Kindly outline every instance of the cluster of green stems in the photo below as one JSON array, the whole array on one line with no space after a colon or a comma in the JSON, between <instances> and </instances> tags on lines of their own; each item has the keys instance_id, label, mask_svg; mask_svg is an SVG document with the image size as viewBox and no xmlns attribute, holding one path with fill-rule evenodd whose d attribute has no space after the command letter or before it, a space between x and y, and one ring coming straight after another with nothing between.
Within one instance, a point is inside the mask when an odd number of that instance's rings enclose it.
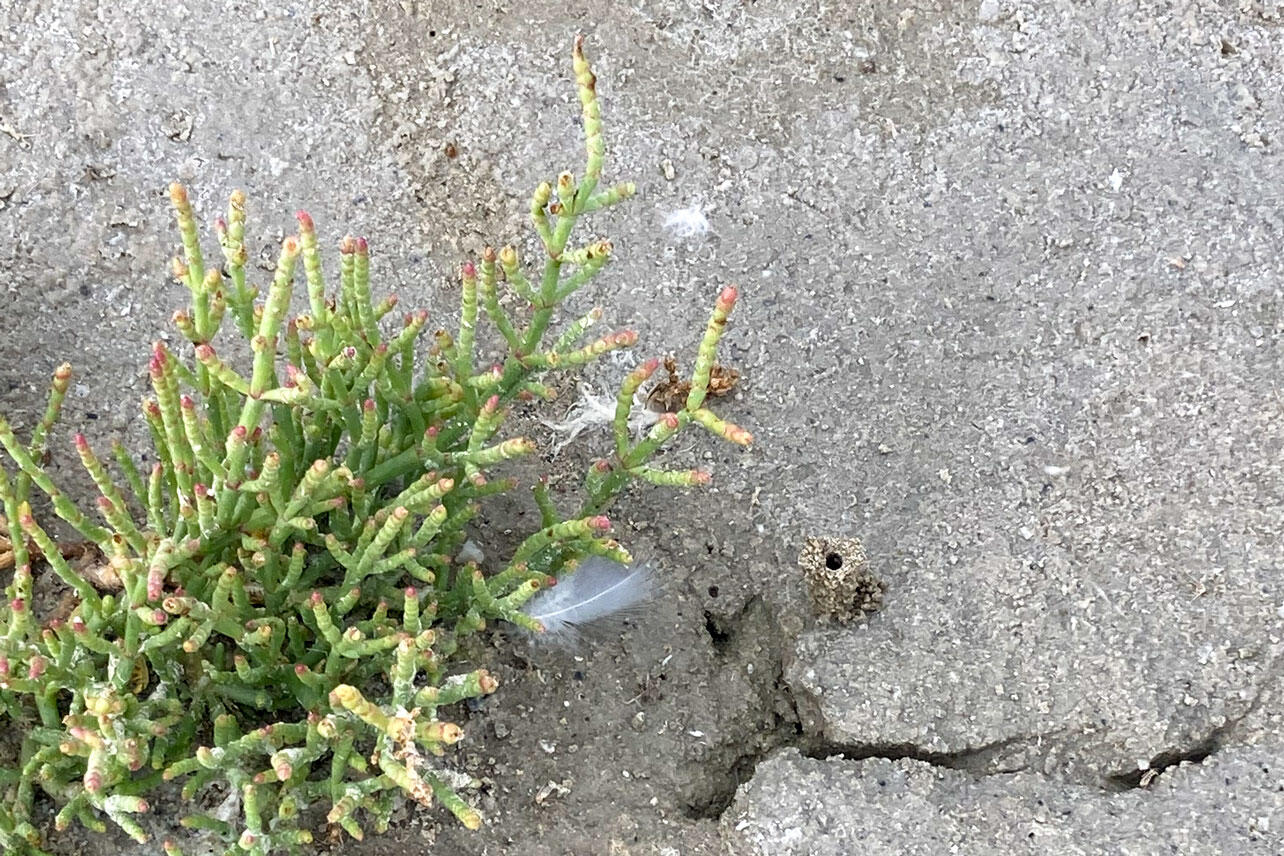
<instances>
[{"instance_id":1,"label":"cluster of green stems","mask_svg":"<svg viewBox=\"0 0 1284 856\"><path fill-rule=\"evenodd\" d=\"M169 189L183 248L173 267L192 299L173 321L192 349L190 362L158 342L147 365L152 392L142 406L154 448L148 468L117 443L106 461L78 434L75 449L98 490L96 522L56 486L41 464L70 382L70 367L58 368L44 415L25 442L0 418L0 439L14 470L0 467L0 496L15 569L0 610L0 717L15 723L22 742L14 759L0 766L0 845L8 852L43 852L35 799L42 792L58 805L54 826L115 824L142 842L148 794L162 781L179 781L185 798L217 792L240 802L238 818L193 811L181 823L222 835L233 854L291 851L312 839L300 813L321 806L326 821L357 837L386 828L397 797L443 805L470 829L482 818L458 793L470 782L439 759L464 733L438 712L498 687L486 670L452 674L450 661L464 639L497 619L537 630L522 606L589 554L630 561L603 513L631 480L691 486L709 480L702 470L662 470L649 463L675 434L693 422L737 444L750 436L704 407L716 347L737 295L733 287L720 293L699 351L685 407L661 417L646 437L634 441L627 428L636 393L659 365L649 360L625 378L614 419L615 455L590 467L582 507L569 517L559 513L543 481L533 488L542 523L493 574L459 557L483 498L517 486L491 470L536 448L529 439L497 437L515 401L553 396L542 378L636 343L636 334L622 330L581 345L600 309L572 322L548 343L558 305L600 273L613 251L609 241L569 246L578 218L634 195L631 183L600 189L603 147L594 76L577 41L574 64L588 146L583 176L564 173L532 194L531 218L546 255L535 279L511 246L462 265L460 322L454 335L439 329L423 355L427 312L406 313L395 332L386 329L396 298L373 299L367 241L346 237L340 245L339 288L328 291L313 220L300 211L297 234L284 240L271 282L262 293L246 281L245 196L236 192L216 227L223 263L206 265L188 193L178 184ZM62 545L31 513L36 491L101 560L94 578L63 557ZM34 565L42 559L71 591L74 606L65 616L37 616ZM483 312L504 343L503 362L479 370L477 331ZM250 347L248 374L221 355L227 318ZM501 284L530 306L523 323L500 305ZM307 290L307 312L289 316L298 268Z\"/></svg>"}]
</instances>

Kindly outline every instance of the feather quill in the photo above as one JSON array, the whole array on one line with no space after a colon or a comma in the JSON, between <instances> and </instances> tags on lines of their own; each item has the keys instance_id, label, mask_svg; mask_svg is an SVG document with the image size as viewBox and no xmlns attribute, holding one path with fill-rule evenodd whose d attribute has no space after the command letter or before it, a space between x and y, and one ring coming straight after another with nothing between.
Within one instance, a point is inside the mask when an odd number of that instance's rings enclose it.
<instances>
[{"instance_id":1,"label":"feather quill","mask_svg":"<svg viewBox=\"0 0 1284 856\"><path fill-rule=\"evenodd\" d=\"M647 565L624 565L601 557L590 556L579 567L552 587L542 590L528 602L524 612L543 626L544 632L536 636L539 641L564 646L576 644L585 630L611 627L625 620L642 608L655 592L655 576Z\"/></svg>"}]
</instances>

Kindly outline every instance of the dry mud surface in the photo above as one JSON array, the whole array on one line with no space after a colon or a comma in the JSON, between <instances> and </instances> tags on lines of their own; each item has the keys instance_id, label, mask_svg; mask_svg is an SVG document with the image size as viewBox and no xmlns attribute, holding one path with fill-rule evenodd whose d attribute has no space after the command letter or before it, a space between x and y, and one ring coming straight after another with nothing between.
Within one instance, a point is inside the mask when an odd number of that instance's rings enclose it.
<instances>
[{"instance_id":1,"label":"dry mud surface","mask_svg":"<svg viewBox=\"0 0 1284 856\"><path fill-rule=\"evenodd\" d=\"M461 716L468 735L455 762L483 780L484 829L470 834L436 811L406 811L388 837L318 847L338 853L582 854L971 853L1282 853L1284 846L1284 728L1278 691L1284 647L1284 511L1281 287L1284 282L1284 11L1278 3L792 2L213 2L0 0L0 407L16 425L33 421L53 367L69 358L78 372L62 429L59 476L85 494L66 441L73 431L141 443L144 353L182 297L166 266L176 246L163 189L178 177L209 216L234 187L245 188L266 262L298 207L311 211L324 235L368 234L379 287L449 323L455 296L449 273L465 253L524 234L525 198L536 182L578 162L580 143L568 60L572 35L583 29L600 79L611 179L638 181L639 199L591 224L616 242L617 260L585 298L643 334L637 354L595 370L598 384L614 383L635 359L672 350L689 359L703 315L722 283L743 288L724 356L745 378L722 412L757 435L748 454L701 437L672 456L714 467L715 488L686 494L635 490L620 513L622 538L665 576L665 596L628 634L573 654L536 650L498 635L469 656L501 677L501 692ZM795 560L808 535L859 536L887 589L881 611L846 628L813 619ZM605 438L579 440L549 466L566 490ZM517 503L492 509L495 556L531 518ZM62 853L124 853L127 844L72 831L54 842ZM670 213L695 206L711 231L682 238L663 226ZM161 802L154 828L172 831L174 804Z\"/></svg>"}]
</instances>

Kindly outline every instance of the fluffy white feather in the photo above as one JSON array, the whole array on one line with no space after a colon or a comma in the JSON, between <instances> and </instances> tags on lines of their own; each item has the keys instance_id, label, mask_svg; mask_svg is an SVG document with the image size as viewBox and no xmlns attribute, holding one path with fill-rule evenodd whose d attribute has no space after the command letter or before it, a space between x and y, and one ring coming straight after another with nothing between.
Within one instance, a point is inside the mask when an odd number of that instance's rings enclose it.
<instances>
[{"instance_id":1,"label":"fluffy white feather","mask_svg":"<svg viewBox=\"0 0 1284 856\"><path fill-rule=\"evenodd\" d=\"M633 614L649 600L655 589L655 578L650 568L644 565L627 566L601 557L587 557L580 566L552 587L542 590L527 603L525 613L543 625L545 632L535 637L540 641L556 644L573 644L584 630L608 626L613 622L619 622Z\"/></svg>"},{"instance_id":2,"label":"fluffy white feather","mask_svg":"<svg viewBox=\"0 0 1284 856\"><path fill-rule=\"evenodd\" d=\"M600 426L609 426L613 422L617 400L614 395L599 395L586 382L579 384L580 397L567 413L563 421L540 419L544 425L557 432L566 434L565 438L552 446L555 457L582 432ZM639 391L634 398L634 406L629 415L628 426L637 437L658 420L661 414L654 412L647 406L644 395Z\"/></svg>"}]
</instances>

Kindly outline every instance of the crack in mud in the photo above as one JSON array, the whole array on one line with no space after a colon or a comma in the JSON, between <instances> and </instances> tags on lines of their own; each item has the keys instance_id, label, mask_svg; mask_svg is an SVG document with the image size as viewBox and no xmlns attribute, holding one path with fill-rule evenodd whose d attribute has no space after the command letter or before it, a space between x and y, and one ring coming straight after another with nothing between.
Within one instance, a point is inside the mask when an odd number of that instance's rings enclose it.
<instances>
[{"instance_id":1,"label":"crack in mud","mask_svg":"<svg viewBox=\"0 0 1284 856\"><path fill-rule=\"evenodd\" d=\"M1109 790L1125 790L1149 787L1157 777L1169 769L1185 763L1200 764L1228 744L1230 738L1245 720L1262 707L1273 686L1271 676L1278 676L1281 658L1274 658L1265 671L1267 677L1243 712L1211 730L1202 738L1188 747L1177 747L1160 752L1150 759L1145 769L1139 769L1113 774L1107 777L1105 785Z\"/></svg>"},{"instance_id":2,"label":"crack in mud","mask_svg":"<svg viewBox=\"0 0 1284 856\"><path fill-rule=\"evenodd\" d=\"M740 785L752 778L759 763L781 748L794 748L807 758L823 760L837 757L852 761L878 758L892 761L909 759L979 777L1010 774L1034 768L1020 762L1003 767L1003 758L1020 755L1023 748L1036 747L1053 738L1069 736L1064 728L1045 733L1012 736L955 751L932 751L911 743L844 743L804 730L796 694L784 676L786 636L775 616L760 597L752 597L734 616L718 615L708 610L704 612L705 627L717 656L729 665L737 662L743 637L750 637L766 648L770 668L757 670L761 701L773 709L772 725L746 740L742 734L727 740L706 766L711 771L703 786L686 801L685 814L692 819L718 820L730 806ZM1145 768L1104 775L1100 782L1103 794L1147 787L1167 769L1186 763L1201 763L1225 746L1238 725L1261 705L1268 690L1263 686L1243 713L1214 728L1192 745L1173 747L1156 754Z\"/></svg>"},{"instance_id":3,"label":"crack in mud","mask_svg":"<svg viewBox=\"0 0 1284 856\"><path fill-rule=\"evenodd\" d=\"M718 819L729 807L739 786L751 779L759 763L781 748L794 748L807 757L817 759L839 757L851 760L881 758L889 760L910 759L977 775L988 775L1015 772L1018 768L995 769L996 762L1014 748L1044 739L1050 735L1014 736L954 752L934 752L908 743L842 743L805 731L796 696L784 676L786 635L763 598L754 596L732 615L703 611L705 629L716 656L731 668L742 668L742 661L751 658L749 642L762 648L767 667L753 671L760 688L758 695L760 703L772 711L772 724L746 739L742 734L727 740L706 766L711 771L704 784L686 799L685 814L692 819Z\"/></svg>"},{"instance_id":4,"label":"crack in mud","mask_svg":"<svg viewBox=\"0 0 1284 856\"><path fill-rule=\"evenodd\" d=\"M938 767L970 773L977 776L1006 774L1021 771L1026 767L996 768L994 762L1012 748L1046 739L1047 735L1018 735L990 742L981 746L946 752L929 751L909 743L885 744L840 743L817 737L802 741L799 750L804 756L821 760L838 757L848 760L884 759L892 761L906 759L918 761Z\"/></svg>"},{"instance_id":5,"label":"crack in mud","mask_svg":"<svg viewBox=\"0 0 1284 856\"><path fill-rule=\"evenodd\" d=\"M1156 777L1172 767L1185 763L1201 763L1222 747L1219 733L1223 729L1217 729L1207 737L1188 749L1172 749L1159 753L1150 760L1146 768L1109 775L1106 780L1108 789L1120 791L1148 787Z\"/></svg>"}]
</instances>

